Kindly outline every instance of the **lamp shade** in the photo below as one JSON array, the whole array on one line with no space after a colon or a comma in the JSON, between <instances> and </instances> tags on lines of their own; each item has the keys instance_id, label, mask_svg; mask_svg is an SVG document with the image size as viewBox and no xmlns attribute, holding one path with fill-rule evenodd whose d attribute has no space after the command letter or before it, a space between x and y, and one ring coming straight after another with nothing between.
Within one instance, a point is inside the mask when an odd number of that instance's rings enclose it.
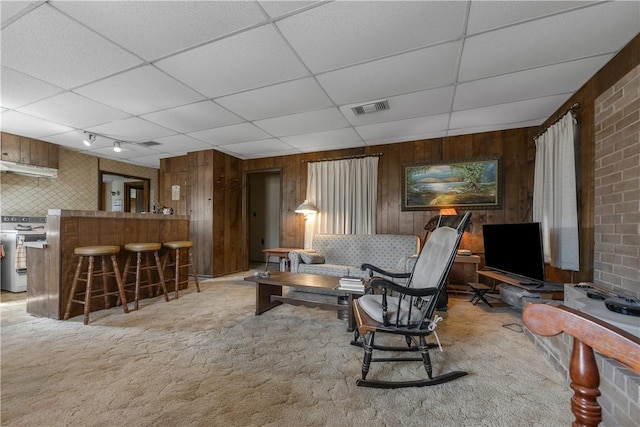
<instances>
[{"instance_id":1,"label":"lamp shade","mask_svg":"<svg viewBox=\"0 0 640 427\"><path fill-rule=\"evenodd\" d=\"M308 202L308 200L306 200L296 208L295 211L297 213L306 215L318 212L318 209L313 205Z\"/></svg>"}]
</instances>

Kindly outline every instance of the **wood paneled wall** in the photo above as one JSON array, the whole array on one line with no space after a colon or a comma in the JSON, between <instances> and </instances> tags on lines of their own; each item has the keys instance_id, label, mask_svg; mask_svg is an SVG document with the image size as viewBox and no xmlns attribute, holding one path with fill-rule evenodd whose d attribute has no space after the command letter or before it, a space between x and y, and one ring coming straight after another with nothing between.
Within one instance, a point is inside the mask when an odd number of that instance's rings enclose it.
<instances>
[{"instance_id":1,"label":"wood paneled wall","mask_svg":"<svg viewBox=\"0 0 640 427\"><path fill-rule=\"evenodd\" d=\"M305 199L307 176L307 161L323 158L339 158L352 155L381 153L379 164L377 232L383 234L410 234L422 237L424 233L424 224L439 211L401 211L402 166L418 162L454 161L496 155L501 155L504 177L502 209L473 210L473 232L464 239L462 247L471 249L477 253L482 253L482 223L530 221L533 186L533 164L535 152L533 137L539 128L522 128L513 130L500 131L376 146L262 159L244 160L243 165L246 174L267 169L280 169L282 174L281 245L285 247L302 247L304 239L304 219L294 213L295 208Z\"/></svg>"}]
</instances>

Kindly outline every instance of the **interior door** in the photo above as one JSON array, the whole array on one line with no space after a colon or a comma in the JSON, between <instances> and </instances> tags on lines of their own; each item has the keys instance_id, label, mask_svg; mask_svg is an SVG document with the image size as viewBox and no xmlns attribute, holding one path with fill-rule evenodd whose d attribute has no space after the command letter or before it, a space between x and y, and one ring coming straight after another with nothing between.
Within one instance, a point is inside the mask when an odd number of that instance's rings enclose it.
<instances>
[{"instance_id":1,"label":"interior door","mask_svg":"<svg viewBox=\"0 0 640 427\"><path fill-rule=\"evenodd\" d=\"M248 176L249 192L248 191L249 203L249 260L252 262L264 262L264 255L263 250L269 248L275 248L280 246L280 207L281 203L280 180L280 171L275 172L269 172L253 173Z\"/></svg>"}]
</instances>

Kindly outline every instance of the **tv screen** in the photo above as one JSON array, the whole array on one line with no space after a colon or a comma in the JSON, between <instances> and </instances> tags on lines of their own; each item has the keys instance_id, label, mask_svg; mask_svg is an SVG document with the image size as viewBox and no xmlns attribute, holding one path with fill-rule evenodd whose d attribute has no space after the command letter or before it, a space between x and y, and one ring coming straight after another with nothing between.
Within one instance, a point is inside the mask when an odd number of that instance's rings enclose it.
<instances>
[{"instance_id":1,"label":"tv screen","mask_svg":"<svg viewBox=\"0 0 640 427\"><path fill-rule=\"evenodd\" d=\"M500 272L516 275L534 281L545 281L544 259L540 223L529 223L493 224L483 224L483 231L485 258L486 269L496 270Z\"/></svg>"}]
</instances>

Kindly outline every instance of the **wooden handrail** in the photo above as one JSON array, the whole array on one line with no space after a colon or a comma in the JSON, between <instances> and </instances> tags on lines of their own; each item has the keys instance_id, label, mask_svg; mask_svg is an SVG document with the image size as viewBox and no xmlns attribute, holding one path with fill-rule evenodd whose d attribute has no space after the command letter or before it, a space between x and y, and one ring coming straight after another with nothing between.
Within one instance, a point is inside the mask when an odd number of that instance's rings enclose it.
<instances>
[{"instance_id":1,"label":"wooden handrail","mask_svg":"<svg viewBox=\"0 0 640 427\"><path fill-rule=\"evenodd\" d=\"M637 374L640 374L640 339L621 329L600 320L592 316L556 303L531 304L525 308L522 315L525 326L533 333L544 336L554 336L564 332L573 337L573 345L569 369L571 381L571 388L575 391L571 401L571 408L576 420L571 424L575 427L584 426L597 426L602 420L602 410L596 399L601 394L599 388L600 378L593 350L624 365Z\"/></svg>"}]
</instances>

